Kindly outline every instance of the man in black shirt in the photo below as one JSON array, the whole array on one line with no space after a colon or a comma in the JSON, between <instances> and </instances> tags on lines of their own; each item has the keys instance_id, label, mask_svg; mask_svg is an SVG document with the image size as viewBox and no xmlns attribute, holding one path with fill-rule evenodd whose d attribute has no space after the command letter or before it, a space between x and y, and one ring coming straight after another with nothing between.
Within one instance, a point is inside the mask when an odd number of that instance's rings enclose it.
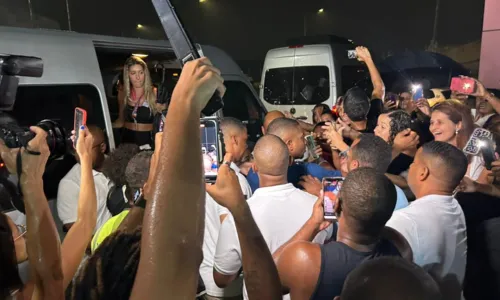
<instances>
[{"instance_id":1,"label":"man in black shirt","mask_svg":"<svg viewBox=\"0 0 500 300\"><path fill-rule=\"evenodd\" d=\"M340 294L345 279L349 273L364 261L380 256L399 256L405 249L398 250L395 245L397 238L389 240L382 237L386 222L391 216L396 204L396 190L388 178L371 168L359 168L349 173L344 182L335 205L335 210L338 220L338 228L335 241L324 245L310 243L318 233L328 227L329 223L323 218L323 205L322 196L316 203L312 216L295 236L273 254L277 265L283 288L290 291L291 299L332 299Z\"/></svg>"}]
</instances>

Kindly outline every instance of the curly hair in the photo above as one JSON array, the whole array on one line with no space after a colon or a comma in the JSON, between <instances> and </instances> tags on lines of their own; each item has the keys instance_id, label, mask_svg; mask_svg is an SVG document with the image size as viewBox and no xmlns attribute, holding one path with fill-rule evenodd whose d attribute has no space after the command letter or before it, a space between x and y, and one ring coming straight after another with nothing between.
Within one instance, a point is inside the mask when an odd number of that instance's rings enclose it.
<instances>
[{"instance_id":1,"label":"curly hair","mask_svg":"<svg viewBox=\"0 0 500 300\"><path fill-rule=\"evenodd\" d=\"M128 300L131 293L139 264L140 256L141 232L142 228L140 226L132 232L126 232L118 231L108 236L89 259L85 263L82 269L74 281L72 292L71 299L76 300L96 300L105 299Z\"/></svg>"},{"instance_id":2,"label":"curly hair","mask_svg":"<svg viewBox=\"0 0 500 300\"><path fill-rule=\"evenodd\" d=\"M125 171L129 162L140 150L139 146L135 144L122 144L114 150L104 162L102 169L102 173L107 177L117 186L122 186L126 184Z\"/></svg>"},{"instance_id":3,"label":"curly hair","mask_svg":"<svg viewBox=\"0 0 500 300\"><path fill-rule=\"evenodd\" d=\"M136 191L142 188L145 184L149 176L151 159L154 151L142 151L137 154L129 161L125 171L126 184L127 188L126 189L125 194L128 200L134 199L134 195Z\"/></svg>"},{"instance_id":4,"label":"curly hair","mask_svg":"<svg viewBox=\"0 0 500 300\"><path fill-rule=\"evenodd\" d=\"M397 135L398 134L404 130L410 128L412 119L410 115L406 112L402 110L396 110L392 112L390 112L386 115L390 118L390 131L389 144L393 144L394 140Z\"/></svg>"},{"instance_id":5,"label":"curly hair","mask_svg":"<svg viewBox=\"0 0 500 300\"><path fill-rule=\"evenodd\" d=\"M18 267L14 242L11 229L8 222L8 217L4 214L0 212L0 264L2 269L0 273L0 299L8 299L12 292L20 289L24 286L18 272Z\"/></svg>"}]
</instances>

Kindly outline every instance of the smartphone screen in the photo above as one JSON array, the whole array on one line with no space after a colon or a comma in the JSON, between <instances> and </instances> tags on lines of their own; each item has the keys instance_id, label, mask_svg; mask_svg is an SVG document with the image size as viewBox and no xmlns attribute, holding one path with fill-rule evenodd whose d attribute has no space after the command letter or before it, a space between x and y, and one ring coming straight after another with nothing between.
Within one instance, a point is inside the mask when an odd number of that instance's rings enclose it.
<instances>
[{"instance_id":1,"label":"smartphone screen","mask_svg":"<svg viewBox=\"0 0 500 300\"><path fill-rule=\"evenodd\" d=\"M481 147L481 154L482 154L486 169L491 171L492 167L492 163L496 160L495 155L495 150L496 146L494 142L492 140L488 140L484 139L481 144L480 149Z\"/></svg>"},{"instance_id":2,"label":"smartphone screen","mask_svg":"<svg viewBox=\"0 0 500 300\"><path fill-rule=\"evenodd\" d=\"M328 177L323 179L322 184L323 184L324 198L324 219L336 219L335 211L334 208L336 204L339 191L340 191L344 178L340 177Z\"/></svg>"},{"instance_id":3,"label":"smartphone screen","mask_svg":"<svg viewBox=\"0 0 500 300\"><path fill-rule=\"evenodd\" d=\"M349 50L347 51L348 57L348 59L357 59L357 54L356 50Z\"/></svg>"},{"instance_id":4,"label":"smartphone screen","mask_svg":"<svg viewBox=\"0 0 500 300\"><path fill-rule=\"evenodd\" d=\"M413 95L413 99L414 101L418 101L419 99L424 98L424 93L423 88L417 88L414 93Z\"/></svg>"},{"instance_id":5,"label":"smartphone screen","mask_svg":"<svg viewBox=\"0 0 500 300\"><path fill-rule=\"evenodd\" d=\"M213 119L207 120L202 119L200 123L201 143L201 147L205 177L211 180L215 180L217 173L219 160L221 159L219 151L219 142L217 121Z\"/></svg>"},{"instance_id":6,"label":"smartphone screen","mask_svg":"<svg viewBox=\"0 0 500 300\"><path fill-rule=\"evenodd\" d=\"M86 110L77 107L76 109L75 107L74 125L75 137L73 146L76 148L77 143L79 136L80 127L86 125L87 118L87 114Z\"/></svg>"},{"instance_id":7,"label":"smartphone screen","mask_svg":"<svg viewBox=\"0 0 500 300\"><path fill-rule=\"evenodd\" d=\"M314 137L311 135L309 135L305 137L306 141L306 145L309 152L309 155L315 160L319 159L319 157L317 153L315 152L316 150L316 143Z\"/></svg>"}]
</instances>

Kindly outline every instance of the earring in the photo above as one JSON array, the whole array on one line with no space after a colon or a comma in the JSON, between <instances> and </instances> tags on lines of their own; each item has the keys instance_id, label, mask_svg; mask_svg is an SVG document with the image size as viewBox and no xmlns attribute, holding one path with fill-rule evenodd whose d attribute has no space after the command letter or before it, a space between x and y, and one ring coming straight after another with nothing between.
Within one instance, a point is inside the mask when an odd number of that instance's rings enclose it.
<instances>
[{"instance_id":1,"label":"earring","mask_svg":"<svg viewBox=\"0 0 500 300\"><path fill-rule=\"evenodd\" d=\"M459 132L458 127L455 132L455 135L458 135Z\"/></svg>"}]
</instances>

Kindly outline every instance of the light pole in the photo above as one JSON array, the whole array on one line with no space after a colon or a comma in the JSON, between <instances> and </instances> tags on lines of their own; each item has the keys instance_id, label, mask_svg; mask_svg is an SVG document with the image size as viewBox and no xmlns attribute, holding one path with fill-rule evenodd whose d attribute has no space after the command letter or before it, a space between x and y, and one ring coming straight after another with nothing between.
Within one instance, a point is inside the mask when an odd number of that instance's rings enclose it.
<instances>
[{"instance_id":1,"label":"light pole","mask_svg":"<svg viewBox=\"0 0 500 300\"><path fill-rule=\"evenodd\" d=\"M430 47L432 51L436 51L438 46L437 39L437 29L439 17L440 1L441 0L436 0L435 15L433 30L433 33L430 45Z\"/></svg>"},{"instance_id":2,"label":"light pole","mask_svg":"<svg viewBox=\"0 0 500 300\"><path fill-rule=\"evenodd\" d=\"M303 28L304 36L307 36L307 21L308 13L306 13L305 15L304 13L303 21L304 19L303 24ZM324 9L322 8L321 8L314 14L316 15L320 15L324 13Z\"/></svg>"}]
</instances>

